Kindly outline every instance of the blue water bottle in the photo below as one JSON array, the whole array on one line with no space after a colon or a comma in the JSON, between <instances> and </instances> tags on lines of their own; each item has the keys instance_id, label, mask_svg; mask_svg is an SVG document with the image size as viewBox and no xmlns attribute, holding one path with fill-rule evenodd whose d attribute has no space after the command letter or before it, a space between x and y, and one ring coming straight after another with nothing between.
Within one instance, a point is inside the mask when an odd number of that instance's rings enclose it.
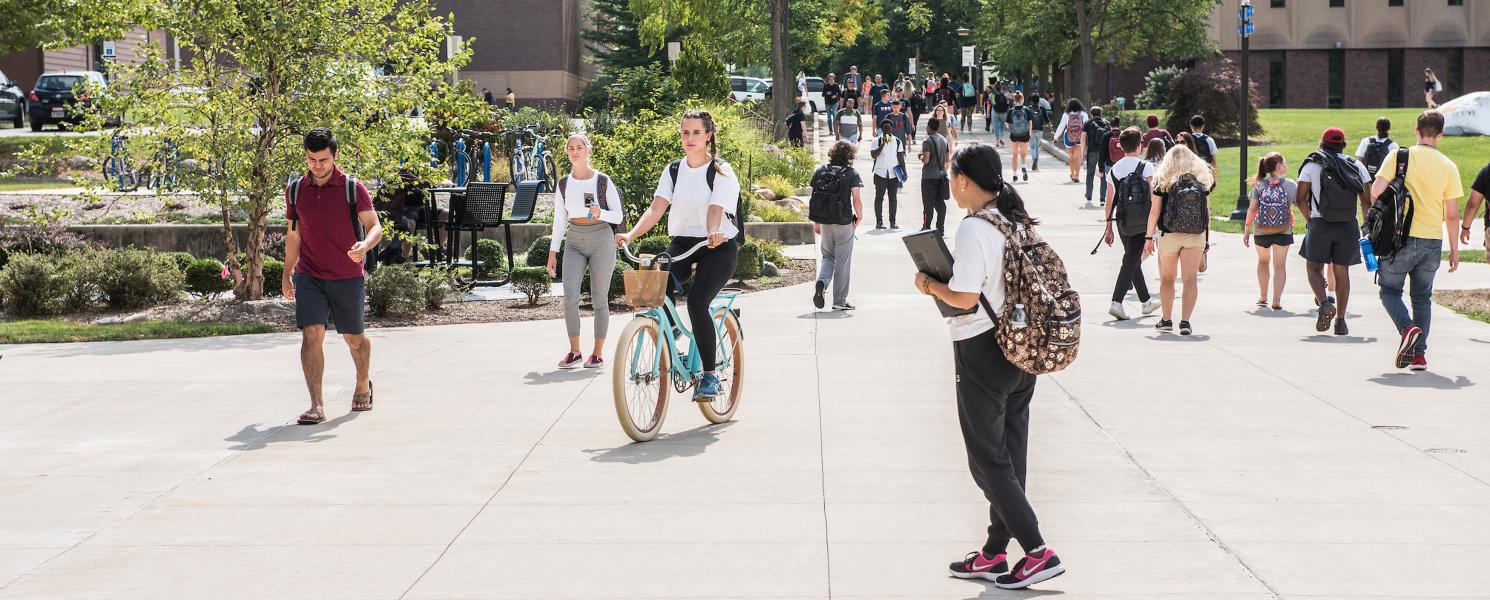
<instances>
[{"instance_id":1,"label":"blue water bottle","mask_svg":"<svg viewBox=\"0 0 1490 600\"><path fill-rule=\"evenodd\" d=\"M1360 247L1368 272L1375 272L1378 268L1379 264L1372 245L1368 237L1362 237L1359 241Z\"/></svg>"}]
</instances>

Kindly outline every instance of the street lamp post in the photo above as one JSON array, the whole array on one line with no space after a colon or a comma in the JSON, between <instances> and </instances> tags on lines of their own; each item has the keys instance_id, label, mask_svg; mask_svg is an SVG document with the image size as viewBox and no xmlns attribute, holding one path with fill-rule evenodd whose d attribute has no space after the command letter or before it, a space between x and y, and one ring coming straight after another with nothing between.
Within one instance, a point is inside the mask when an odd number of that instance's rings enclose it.
<instances>
[{"instance_id":1,"label":"street lamp post","mask_svg":"<svg viewBox=\"0 0 1490 600\"><path fill-rule=\"evenodd\" d=\"M955 31L959 38L965 38L972 32L966 28L959 28ZM973 67L968 64L968 74L967 81L971 84L973 77Z\"/></svg>"},{"instance_id":2,"label":"street lamp post","mask_svg":"<svg viewBox=\"0 0 1490 600\"><path fill-rule=\"evenodd\" d=\"M1248 64L1249 41L1254 31L1253 19L1254 11L1250 0L1242 0L1238 12L1239 22L1238 29L1241 45L1241 71L1240 76L1241 86L1239 95L1240 113L1240 161L1239 194L1235 208L1229 218L1233 221L1245 220L1250 203L1247 181L1248 169L1248 146L1250 99L1250 76Z\"/></svg>"}]
</instances>

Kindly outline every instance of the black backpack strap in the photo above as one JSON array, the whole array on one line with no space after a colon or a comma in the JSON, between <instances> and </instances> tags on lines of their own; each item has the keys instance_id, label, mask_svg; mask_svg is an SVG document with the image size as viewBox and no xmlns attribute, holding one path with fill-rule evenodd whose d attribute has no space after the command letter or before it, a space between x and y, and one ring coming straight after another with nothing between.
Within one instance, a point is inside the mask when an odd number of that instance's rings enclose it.
<instances>
[{"instance_id":1,"label":"black backpack strap","mask_svg":"<svg viewBox=\"0 0 1490 600\"><path fill-rule=\"evenodd\" d=\"M365 232L360 222L356 205L357 193L357 180L350 176L345 176L345 197L348 204L352 222L354 235L357 241L362 241L365 235Z\"/></svg>"},{"instance_id":2,"label":"black backpack strap","mask_svg":"<svg viewBox=\"0 0 1490 600\"><path fill-rule=\"evenodd\" d=\"M597 172L597 177L596 181L597 189L597 200L602 210L609 210L607 199L607 189L609 186L609 179L605 174Z\"/></svg>"},{"instance_id":3,"label":"black backpack strap","mask_svg":"<svg viewBox=\"0 0 1490 600\"><path fill-rule=\"evenodd\" d=\"M286 189L289 218L289 229L298 231L298 216L297 205L299 192L303 177L297 177L288 184Z\"/></svg>"},{"instance_id":4,"label":"black backpack strap","mask_svg":"<svg viewBox=\"0 0 1490 600\"><path fill-rule=\"evenodd\" d=\"M675 193L680 170L680 166L683 159L673 161L669 166L668 170L672 184L674 193Z\"/></svg>"},{"instance_id":5,"label":"black backpack strap","mask_svg":"<svg viewBox=\"0 0 1490 600\"><path fill-rule=\"evenodd\" d=\"M566 192L567 188L567 182L573 175L560 178L557 184L558 192L561 199L565 198L567 196Z\"/></svg>"}]
</instances>

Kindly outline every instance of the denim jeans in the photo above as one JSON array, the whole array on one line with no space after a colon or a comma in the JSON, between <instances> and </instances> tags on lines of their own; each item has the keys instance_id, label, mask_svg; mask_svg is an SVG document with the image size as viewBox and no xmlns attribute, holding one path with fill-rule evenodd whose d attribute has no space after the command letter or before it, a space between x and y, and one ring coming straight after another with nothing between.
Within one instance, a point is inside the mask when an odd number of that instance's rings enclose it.
<instances>
[{"instance_id":1,"label":"denim jeans","mask_svg":"<svg viewBox=\"0 0 1490 600\"><path fill-rule=\"evenodd\" d=\"M1005 119L1007 115L1007 112L1002 113L996 112L993 115L993 131L995 138L999 140L1003 139L1005 132Z\"/></svg>"},{"instance_id":2,"label":"denim jeans","mask_svg":"<svg viewBox=\"0 0 1490 600\"><path fill-rule=\"evenodd\" d=\"M1092 195L1094 179L1100 180L1100 192L1097 200L1100 202L1104 201L1107 193L1107 178L1099 175L1100 159L1097 153L1087 153L1083 167L1086 171L1085 187L1086 186L1085 196L1088 203L1093 201Z\"/></svg>"},{"instance_id":3,"label":"denim jeans","mask_svg":"<svg viewBox=\"0 0 1490 600\"><path fill-rule=\"evenodd\" d=\"M831 103L826 103L825 108L828 121L828 129L830 135L835 135L837 130L837 125L836 121L838 109L838 102L833 102Z\"/></svg>"},{"instance_id":4,"label":"denim jeans","mask_svg":"<svg viewBox=\"0 0 1490 600\"><path fill-rule=\"evenodd\" d=\"M1426 350L1431 320L1433 281L1441 261L1442 240L1409 237L1405 245L1392 258L1381 261L1377 277L1380 300L1400 334L1414 324L1422 330L1414 349L1416 355L1423 356ZM1410 278L1411 316L1403 300L1404 286Z\"/></svg>"},{"instance_id":5,"label":"denim jeans","mask_svg":"<svg viewBox=\"0 0 1490 600\"><path fill-rule=\"evenodd\" d=\"M1039 129L1033 129L1029 145L1030 151L1031 165L1036 168L1038 167L1038 161L1040 154L1040 144L1043 139L1044 131Z\"/></svg>"}]
</instances>

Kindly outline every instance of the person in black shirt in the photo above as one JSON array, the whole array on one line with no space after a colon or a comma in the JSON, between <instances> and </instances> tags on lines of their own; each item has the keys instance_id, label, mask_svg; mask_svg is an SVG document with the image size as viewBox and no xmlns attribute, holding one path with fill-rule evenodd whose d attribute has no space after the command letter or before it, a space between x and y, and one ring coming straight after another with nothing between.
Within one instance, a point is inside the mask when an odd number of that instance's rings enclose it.
<instances>
[{"instance_id":1,"label":"person in black shirt","mask_svg":"<svg viewBox=\"0 0 1490 600\"><path fill-rule=\"evenodd\" d=\"M1471 192L1461 218L1460 241L1467 245L1470 241L1471 230L1480 205L1490 194L1490 164L1488 164L1478 173L1471 186ZM1487 206L1483 228L1486 236L1484 243L1486 249L1490 252L1490 206Z\"/></svg>"},{"instance_id":2,"label":"person in black shirt","mask_svg":"<svg viewBox=\"0 0 1490 600\"><path fill-rule=\"evenodd\" d=\"M842 94L842 89L836 82L836 75L832 73L828 73L822 93L826 112L828 120L829 135L835 134L836 130L836 115Z\"/></svg>"},{"instance_id":3,"label":"person in black shirt","mask_svg":"<svg viewBox=\"0 0 1490 600\"><path fill-rule=\"evenodd\" d=\"M790 114L786 120L788 128L787 137L790 144L797 147L803 146L804 138L803 124L806 117L804 110L806 103L798 101L797 109Z\"/></svg>"}]
</instances>

